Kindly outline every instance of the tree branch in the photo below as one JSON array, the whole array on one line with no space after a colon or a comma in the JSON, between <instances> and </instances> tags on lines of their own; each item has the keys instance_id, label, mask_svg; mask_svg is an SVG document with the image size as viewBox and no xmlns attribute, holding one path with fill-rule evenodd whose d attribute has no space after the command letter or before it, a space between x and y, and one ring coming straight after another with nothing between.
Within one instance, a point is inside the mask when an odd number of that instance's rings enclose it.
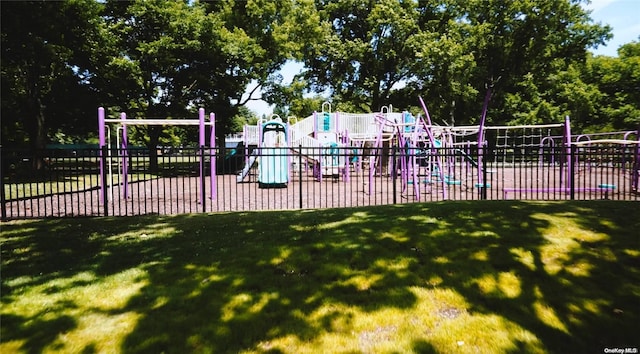
<instances>
[{"instance_id":1,"label":"tree branch","mask_svg":"<svg viewBox=\"0 0 640 354\"><path fill-rule=\"evenodd\" d=\"M259 100L262 98L254 98L253 96L256 91L261 87L262 87L262 84L257 84L249 93L249 94L245 100L239 99L238 100L238 106L243 106L250 101L255 100Z\"/></svg>"}]
</instances>

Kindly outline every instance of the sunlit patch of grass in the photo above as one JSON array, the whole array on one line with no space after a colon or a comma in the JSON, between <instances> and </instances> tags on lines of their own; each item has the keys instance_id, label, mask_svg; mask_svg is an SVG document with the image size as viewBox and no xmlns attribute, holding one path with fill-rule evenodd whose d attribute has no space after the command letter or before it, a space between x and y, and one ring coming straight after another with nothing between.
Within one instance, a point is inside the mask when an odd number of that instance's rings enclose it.
<instances>
[{"instance_id":1,"label":"sunlit patch of grass","mask_svg":"<svg viewBox=\"0 0 640 354\"><path fill-rule=\"evenodd\" d=\"M474 282L484 294L493 296L511 298L516 298L522 294L521 280L512 272L501 272L496 275L494 274L487 274L480 278L474 280Z\"/></svg>"},{"instance_id":2,"label":"sunlit patch of grass","mask_svg":"<svg viewBox=\"0 0 640 354\"><path fill-rule=\"evenodd\" d=\"M407 231L401 230L392 230L389 232L384 232L379 235L380 239L388 238L395 241L400 242L406 242L410 240L411 238L404 233Z\"/></svg>"},{"instance_id":3,"label":"sunlit patch of grass","mask_svg":"<svg viewBox=\"0 0 640 354\"><path fill-rule=\"evenodd\" d=\"M590 275L590 271L593 269L593 265L585 260L578 260L574 262L573 262L565 267L565 271L575 276L579 276L586 277Z\"/></svg>"},{"instance_id":4,"label":"sunlit patch of grass","mask_svg":"<svg viewBox=\"0 0 640 354\"><path fill-rule=\"evenodd\" d=\"M479 250L470 255L470 259L476 260L479 261L487 261L489 258L488 252L485 250Z\"/></svg>"},{"instance_id":5,"label":"sunlit patch of grass","mask_svg":"<svg viewBox=\"0 0 640 354\"><path fill-rule=\"evenodd\" d=\"M450 259L444 256L438 256L432 259L434 263L442 264L446 264L451 262Z\"/></svg>"},{"instance_id":6,"label":"sunlit patch of grass","mask_svg":"<svg viewBox=\"0 0 640 354\"><path fill-rule=\"evenodd\" d=\"M80 352L85 348L90 346L99 352L116 352L120 350L124 337L134 329L141 314L135 312L122 310L133 297L147 284L144 271L134 268L104 278L89 272L82 272L67 278L59 277L29 288L14 295L14 300L3 305L3 313L25 318L23 325L27 327L43 322L50 322L54 327L46 329L52 333L52 342L43 348L45 352L49 350L72 352ZM68 327L66 322L61 323L59 329L54 326L59 318L73 319L74 325ZM10 346L24 346L24 341L14 340ZM6 284L11 287L20 287L14 281Z\"/></svg>"},{"instance_id":7,"label":"sunlit patch of grass","mask_svg":"<svg viewBox=\"0 0 640 354\"><path fill-rule=\"evenodd\" d=\"M559 330L566 333L570 333L569 332L562 320L558 316L554 308L543 302L539 300L533 304L533 308L538 319L547 325L551 327Z\"/></svg>"},{"instance_id":8,"label":"sunlit patch of grass","mask_svg":"<svg viewBox=\"0 0 640 354\"><path fill-rule=\"evenodd\" d=\"M416 307L415 315L408 322L417 330L423 334L422 340L429 343L435 352L504 352L518 348L514 343L518 342L527 344L528 352L543 352L543 347L539 340L534 334L517 324L497 315L488 315L471 311L469 303L457 293L449 290L428 290L417 288L415 292L421 300Z\"/></svg>"},{"instance_id":9,"label":"sunlit patch of grass","mask_svg":"<svg viewBox=\"0 0 640 354\"><path fill-rule=\"evenodd\" d=\"M573 260L571 254L574 252L585 252L581 250L581 242L599 242L608 240L608 236L585 229L578 225L575 218L570 218L566 213L558 215L533 215L534 218L547 221L548 227L540 231L543 237L547 240L547 244L542 246L540 250L542 260L545 265L545 270L551 274L556 274L562 270L578 275L586 276L589 272L590 264L579 260ZM597 251L601 256L607 258L607 249L601 249ZM609 253L609 257L613 256Z\"/></svg>"},{"instance_id":10,"label":"sunlit patch of grass","mask_svg":"<svg viewBox=\"0 0 640 354\"><path fill-rule=\"evenodd\" d=\"M344 226L357 223L361 223L367 219L367 213L363 212L358 212L342 220L338 221L323 223L318 225L316 229L337 229Z\"/></svg>"},{"instance_id":11,"label":"sunlit patch of grass","mask_svg":"<svg viewBox=\"0 0 640 354\"><path fill-rule=\"evenodd\" d=\"M225 321L235 320L244 317L250 318L254 314L258 313L272 300L278 297L276 293L262 294L239 293L234 295L229 302L228 301L222 309L221 321Z\"/></svg>"},{"instance_id":12,"label":"sunlit patch of grass","mask_svg":"<svg viewBox=\"0 0 640 354\"><path fill-rule=\"evenodd\" d=\"M150 225L146 225L143 227L136 228L133 230L113 235L106 239L113 242L120 242L124 241L129 242L144 242L155 238L172 237L176 236L177 230L173 227L163 223L158 223Z\"/></svg>"},{"instance_id":13,"label":"sunlit patch of grass","mask_svg":"<svg viewBox=\"0 0 640 354\"><path fill-rule=\"evenodd\" d=\"M469 234L470 236L475 237L498 237L498 236L495 232L486 230L479 230L481 231L476 231Z\"/></svg>"},{"instance_id":14,"label":"sunlit patch of grass","mask_svg":"<svg viewBox=\"0 0 640 354\"><path fill-rule=\"evenodd\" d=\"M514 255L516 260L520 262L531 271L536 271L535 258L531 250L526 250L521 247L518 248L512 248L508 251Z\"/></svg>"},{"instance_id":15,"label":"sunlit patch of grass","mask_svg":"<svg viewBox=\"0 0 640 354\"><path fill-rule=\"evenodd\" d=\"M415 222L421 224L430 224L437 225L441 223L441 221L434 217L426 215L412 215L408 216L408 221Z\"/></svg>"}]
</instances>

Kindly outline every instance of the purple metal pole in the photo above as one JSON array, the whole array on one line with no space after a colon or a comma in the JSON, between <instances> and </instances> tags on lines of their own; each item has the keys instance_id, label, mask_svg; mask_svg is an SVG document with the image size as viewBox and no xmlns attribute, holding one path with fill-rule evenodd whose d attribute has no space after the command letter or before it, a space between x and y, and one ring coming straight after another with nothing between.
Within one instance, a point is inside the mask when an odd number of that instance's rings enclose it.
<instances>
[{"instance_id":1,"label":"purple metal pole","mask_svg":"<svg viewBox=\"0 0 640 354\"><path fill-rule=\"evenodd\" d=\"M100 164L100 181L99 179L100 187L100 202L105 203L104 196L104 191L106 187L103 182L105 180L104 175L107 171L104 171L104 158L107 158L103 154L103 148L105 145L105 112L103 107L98 107L98 124L99 144L100 152L99 150Z\"/></svg>"},{"instance_id":2,"label":"purple metal pole","mask_svg":"<svg viewBox=\"0 0 640 354\"><path fill-rule=\"evenodd\" d=\"M127 147L128 143L127 140L127 136L126 113L122 112L120 116L122 123L122 140L121 144L122 162L123 189L123 198L127 199L129 195L128 186L128 156Z\"/></svg>"},{"instance_id":3,"label":"purple metal pole","mask_svg":"<svg viewBox=\"0 0 640 354\"><path fill-rule=\"evenodd\" d=\"M640 175L640 126L635 132L638 143L635 147L635 151L634 155L635 155L633 168L632 170L633 174L632 179L632 191L638 192L639 183Z\"/></svg>"},{"instance_id":4,"label":"purple metal pole","mask_svg":"<svg viewBox=\"0 0 640 354\"><path fill-rule=\"evenodd\" d=\"M565 119L564 133L565 153L565 158L567 162L566 173L564 180L561 172L560 177L560 187L568 187L566 184L570 179L573 173L574 168L573 163L575 162L571 160L572 138L571 133L570 120L569 116L566 116Z\"/></svg>"},{"instance_id":5,"label":"purple metal pole","mask_svg":"<svg viewBox=\"0 0 640 354\"><path fill-rule=\"evenodd\" d=\"M382 112L374 117L379 125L378 133L374 145L374 151L375 155L370 154L369 159L369 195L372 195L373 191L373 178L375 174L375 169L377 163L375 157L380 153L380 160L382 160L381 152L381 148L383 143L383 133L386 122L386 117L382 116ZM381 167L382 165L381 161L380 163Z\"/></svg>"},{"instance_id":6,"label":"purple metal pole","mask_svg":"<svg viewBox=\"0 0 640 354\"><path fill-rule=\"evenodd\" d=\"M205 112L204 108L200 108L199 111L199 151L202 151L205 145ZM201 152L200 157L200 161L199 176L201 189L205 187L204 178L204 162L203 155ZM205 193L203 189L200 194L200 204L204 203L204 197Z\"/></svg>"},{"instance_id":7,"label":"purple metal pole","mask_svg":"<svg viewBox=\"0 0 640 354\"><path fill-rule=\"evenodd\" d=\"M437 151L435 142L435 138L431 129L432 123L429 113L426 106L421 96L419 100L425 113L427 121L428 127L425 127L430 141L431 148L432 154ZM440 158L436 157L435 159L438 170L439 175L440 173L440 177L443 193L443 199L446 200L448 199L448 192L445 178L441 163Z\"/></svg>"},{"instance_id":8,"label":"purple metal pole","mask_svg":"<svg viewBox=\"0 0 640 354\"><path fill-rule=\"evenodd\" d=\"M204 108L200 108L199 111L199 146L204 146L205 144L205 112Z\"/></svg>"},{"instance_id":9,"label":"purple metal pole","mask_svg":"<svg viewBox=\"0 0 640 354\"><path fill-rule=\"evenodd\" d=\"M211 168L210 175L211 199L214 200L217 198L217 187L216 164L216 155L215 132L216 132L215 127L215 114L211 112L209 118L211 126L210 139L210 161L211 159L210 170Z\"/></svg>"},{"instance_id":10,"label":"purple metal pole","mask_svg":"<svg viewBox=\"0 0 640 354\"><path fill-rule=\"evenodd\" d=\"M243 129L243 133L242 138L243 136L243 140L244 156L243 154L244 160L245 165L249 162L249 151L248 136L249 138L248 131L248 124L244 124Z\"/></svg>"},{"instance_id":11,"label":"purple metal pole","mask_svg":"<svg viewBox=\"0 0 640 354\"><path fill-rule=\"evenodd\" d=\"M491 89L489 88L486 93L483 105L481 120L479 128L478 137L478 162L477 166L478 176L478 188L485 188L487 187L486 183L483 179L483 173L482 171L484 167L483 165L484 161L483 162L484 138L484 129L486 122L486 118L488 110L488 107L491 96Z\"/></svg>"}]
</instances>

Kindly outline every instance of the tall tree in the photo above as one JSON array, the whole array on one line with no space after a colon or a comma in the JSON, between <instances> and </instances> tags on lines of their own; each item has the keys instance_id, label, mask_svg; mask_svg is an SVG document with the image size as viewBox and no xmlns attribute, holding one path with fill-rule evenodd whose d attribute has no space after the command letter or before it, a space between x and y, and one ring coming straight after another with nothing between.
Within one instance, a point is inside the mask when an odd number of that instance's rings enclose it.
<instances>
[{"instance_id":1,"label":"tall tree","mask_svg":"<svg viewBox=\"0 0 640 354\"><path fill-rule=\"evenodd\" d=\"M484 85L494 86L491 121L496 124L502 124L514 121L514 114L524 115L530 118L526 123L539 123L558 120L557 110L552 97L543 97L550 84L549 77L568 68L571 63L585 61L587 49L604 43L610 36L610 27L594 24L580 5L581 0L557 0L541 1L517 0L509 1L489 0L473 0L465 2L466 9L464 19L470 25L469 37L474 54L476 65L473 81L474 87L480 88ZM538 102L530 107L528 112L514 111L512 105L505 105L506 101L517 99L518 94L528 96L528 102ZM472 104L478 105L478 100Z\"/></svg>"},{"instance_id":2,"label":"tall tree","mask_svg":"<svg viewBox=\"0 0 640 354\"><path fill-rule=\"evenodd\" d=\"M317 93L328 89L335 100L346 102L363 110L376 110L389 103L389 98L394 88L413 77L411 70L415 55L415 50L411 38L421 33L415 1L397 1L393 0L375 1L361 1L340 0L336 1L317 1L316 5L321 22L314 37L309 38L302 49L304 62L308 70L304 75Z\"/></svg>"},{"instance_id":3,"label":"tall tree","mask_svg":"<svg viewBox=\"0 0 640 354\"><path fill-rule=\"evenodd\" d=\"M230 1L217 1L208 3L192 2L136 1L128 3L113 1L107 3L106 19L117 40L104 79L105 84L117 88L112 91L113 102L120 102L120 106L137 115L144 116L179 118L193 114L197 107L204 107L215 112L220 123L217 130L220 138L233 126L238 107L244 105L250 98L242 98L248 86L253 80L259 85L263 82L284 63L285 57L281 40L277 32L281 17L272 3L255 1L238 2ZM158 126L144 131L147 144L152 147L158 144L162 131Z\"/></svg>"},{"instance_id":4,"label":"tall tree","mask_svg":"<svg viewBox=\"0 0 640 354\"><path fill-rule=\"evenodd\" d=\"M106 19L117 40L104 78L104 84L116 87L112 91L113 101L141 116L166 116L181 117L201 106L216 113L219 123L217 131L220 139L234 125L233 117L238 113L238 108L256 97L244 94L253 82L253 91L258 92L261 86L273 78L273 74L282 66L288 55L288 38L283 30L287 20L285 15L292 2L287 0L276 2L255 0L241 1L187 2L145 1L138 0L128 3L113 1L107 3ZM159 141L161 130L151 129L145 132L148 146L154 146Z\"/></svg>"},{"instance_id":5,"label":"tall tree","mask_svg":"<svg viewBox=\"0 0 640 354\"><path fill-rule=\"evenodd\" d=\"M582 79L597 87L601 95L599 100L593 100L597 112L591 117L591 124L605 126L615 130L626 129L637 129L640 125L640 97L638 93L640 89L640 42L636 41L621 46L618 50L618 57L597 56L588 60Z\"/></svg>"},{"instance_id":6,"label":"tall tree","mask_svg":"<svg viewBox=\"0 0 640 354\"><path fill-rule=\"evenodd\" d=\"M100 4L90 0L78 0L61 2L32 1L18 2L1 2L2 90L2 115L3 141L19 145L22 138L18 133L23 129L29 146L32 150L44 148L53 122L61 123L65 118L68 124L70 116L76 118L69 107L65 107L60 103L67 103L65 95L71 95L77 98L91 96L88 82L84 76L87 72L94 71L91 58L92 46L100 43ZM35 168L41 167L41 161L34 159Z\"/></svg>"},{"instance_id":7,"label":"tall tree","mask_svg":"<svg viewBox=\"0 0 640 354\"><path fill-rule=\"evenodd\" d=\"M532 89L544 91L548 76L566 68L571 62L584 60L587 48L603 43L609 36L610 28L593 24L577 0L554 0L539 2L524 0L503 1L497 0L381 1L327 0L315 2L321 21L321 37L309 41L304 49L304 61L308 69L306 77L318 92L328 89L335 99L348 101L365 109L377 110L384 103L401 104L416 100L418 95L424 95L442 120L452 120L457 116L460 123L474 122L480 115L480 109L486 88L493 87L493 123L503 123L513 120L513 115L504 107L509 95L516 95L526 88L531 96L540 95ZM553 119L548 114L537 121Z\"/></svg>"},{"instance_id":8,"label":"tall tree","mask_svg":"<svg viewBox=\"0 0 640 354\"><path fill-rule=\"evenodd\" d=\"M196 113L189 113L189 105L193 99L190 90L198 82L192 83L191 64L203 47L201 38L202 26L206 19L204 11L185 2L153 1L144 1L122 2L113 1L106 4L105 18L110 32L114 35L114 44L109 48L107 68L101 72L100 87L108 87L110 99L116 108L124 110L134 118L147 117L182 118ZM165 127L159 126L138 127L133 131L139 133L137 138L146 143L151 152L150 167L153 171L156 167L155 148L159 143Z\"/></svg>"}]
</instances>

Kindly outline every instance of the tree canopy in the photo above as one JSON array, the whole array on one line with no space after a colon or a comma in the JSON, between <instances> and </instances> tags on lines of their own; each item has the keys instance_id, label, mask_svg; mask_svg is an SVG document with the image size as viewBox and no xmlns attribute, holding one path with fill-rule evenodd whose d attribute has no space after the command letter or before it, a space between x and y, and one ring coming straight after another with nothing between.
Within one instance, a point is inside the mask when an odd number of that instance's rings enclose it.
<instances>
[{"instance_id":1,"label":"tree canopy","mask_svg":"<svg viewBox=\"0 0 640 354\"><path fill-rule=\"evenodd\" d=\"M640 52L638 41L621 46L618 57L592 56L587 50L607 42L612 29L593 22L578 0L516 1L484 0L306 0L126 1L67 0L58 2L35 1L1 2L2 145L27 145L36 150L52 140L74 141L95 135L96 106L110 107L112 115L123 109L133 117L162 117L170 119L193 117L199 106L216 113L220 125L217 130L221 136L237 128L238 121L251 120L245 104L260 97L278 105L277 112L305 116L325 98L337 109L357 111L377 111L384 105L417 111L418 95L424 98L436 122L464 124L477 122L486 89L492 90L489 120L492 124L539 123L561 120L566 113L583 129L633 129L640 123L640 103L637 95L640 79ZM289 59L304 63L304 72L287 85L277 73ZM159 143L167 131L148 129L138 136L151 147Z\"/></svg>"}]
</instances>

